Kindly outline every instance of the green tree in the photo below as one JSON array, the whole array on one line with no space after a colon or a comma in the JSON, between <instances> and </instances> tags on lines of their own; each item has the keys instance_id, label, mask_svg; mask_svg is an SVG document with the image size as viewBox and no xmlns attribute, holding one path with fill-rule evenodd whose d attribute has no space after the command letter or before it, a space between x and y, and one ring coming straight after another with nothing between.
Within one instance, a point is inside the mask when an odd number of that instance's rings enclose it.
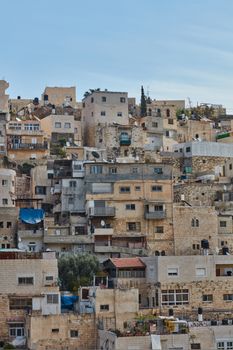
<instances>
[{"instance_id":1,"label":"green tree","mask_svg":"<svg viewBox=\"0 0 233 350\"><path fill-rule=\"evenodd\" d=\"M141 117L145 117L147 114L147 107L145 94L144 93L144 89L142 85L141 88L141 98L140 113Z\"/></svg>"},{"instance_id":2,"label":"green tree","mask_svg":"<svg viewBox=\"0 0 233 350\"><path fill-rule=\"evenodd\" d=\"M69 255L65 255L60 257L58 261L59 280L60 280L62 290L77 291L80 286L87 286L92 284L94 274L99 273L100 267L99 263L96 257L90 254L71 254Z\"/></svg>"}]
</instances>

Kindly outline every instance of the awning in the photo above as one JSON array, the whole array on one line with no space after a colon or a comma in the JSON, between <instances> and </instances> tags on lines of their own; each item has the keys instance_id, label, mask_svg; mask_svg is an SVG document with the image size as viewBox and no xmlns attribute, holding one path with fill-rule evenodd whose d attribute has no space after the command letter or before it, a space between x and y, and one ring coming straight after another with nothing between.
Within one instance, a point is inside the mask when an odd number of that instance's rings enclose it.
<instances>
[{"instance_id":1,"label":"awning","mask_svg":"<svg viewBox=\"0 0 233 350\"><path fill-rule=\"evenodd\" d=\"M24 222L25 223L32 224L36 224L44 220L45 214L43 209L37 209L25 208L21 208L20 211L19 216L20 220Z\"/></svg>"}]
</instances>

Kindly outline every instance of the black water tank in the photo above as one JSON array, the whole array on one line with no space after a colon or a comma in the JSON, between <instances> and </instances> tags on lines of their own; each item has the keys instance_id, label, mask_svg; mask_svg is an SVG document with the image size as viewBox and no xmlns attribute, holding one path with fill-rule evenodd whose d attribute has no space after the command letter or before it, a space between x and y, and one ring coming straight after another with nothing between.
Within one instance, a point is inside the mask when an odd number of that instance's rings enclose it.
<instances>
[{"instance_id":1,"label":"black water tank","mask_svg":"<svg viewBox=\"0 0 233 350\"><path fill-rule=\"evenodd\" d=\"M170 308L168 311L169 311L169 316L173 316L174 314L174 310Z\"/></svg>"},{"instance_id":2,"label":"black water tank","mask_svg":"<svg viewBox=\"0 0 233 350\"><path fill-rule=\"evenodd\" d=\"M20 98L21 100L21 96L17 96L18 101Z\"/></svg>"},{"instance_id":3,"label":"black water tank","mask_svg":"<svg viewBox=\"0 0 233 350\"><path fill-rule=\"evenodd\" d=\"M223 255L227 255L228 252L229 254L229 248L227 247L223 247L222 249L222 253Z\"/></svg>"},{"instance_id":4,"label":"black water tank","mask_svg":"<svg viewBox=\"0 0 233 350\"><path fill-rule=\"evenodd\" d=\"M205 249L209 249L209 241L205 239L204 238L201 242L201 248Z\"/></svg>"},{"instance_id":5,"label":"black water tank","mask_svg":"<svg viewBox=\"0 0 233 350\"><path fill-rule=\"evenodd\" d=\"M198 309L198 314L201 315L203 314L203 310L200 306Z\"/></svg>"}]
</instances>

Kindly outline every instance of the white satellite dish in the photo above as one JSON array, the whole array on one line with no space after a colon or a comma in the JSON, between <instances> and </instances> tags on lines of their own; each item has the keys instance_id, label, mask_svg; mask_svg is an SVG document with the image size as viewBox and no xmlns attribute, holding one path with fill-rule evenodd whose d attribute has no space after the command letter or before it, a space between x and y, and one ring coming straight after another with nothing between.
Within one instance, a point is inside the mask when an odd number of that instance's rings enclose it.
<instances>
[{"instance_id":1,"label":"white satellite dish","mask_svg":"<svg viewBox=\"0 0 233 350\"><path fill-rule=\"evenodd\" d=\"M100 225L101 223L101 227L105 227L105 221L103 220L102 219Z\"/></svg>"}]
</instances>

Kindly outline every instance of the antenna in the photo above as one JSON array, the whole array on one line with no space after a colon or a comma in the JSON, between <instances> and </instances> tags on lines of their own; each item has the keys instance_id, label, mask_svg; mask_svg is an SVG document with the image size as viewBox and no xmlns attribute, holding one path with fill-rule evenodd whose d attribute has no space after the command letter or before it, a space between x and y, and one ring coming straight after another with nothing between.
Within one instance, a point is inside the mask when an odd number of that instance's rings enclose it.
<instances>
[{"instance_id":1,"label":"antenna","mask_svg":"<svg viewBox=\"0 0 233 350\"><path fill-rule=\"evenodd\" d=\"M149 97L149 84L147 87L147 93L146 94L148 99Z\"/></svg>"},{"instance_id":2,"label":"antenna","mask_svg":"<svg viewBox=\"0 0 233 350\"><path fill-rule=\"evenodd\" d=\"M192 106L192 102L190 98L191 97L187 97L189 108L193 107Z\"/></svg>"}]
</instances>

